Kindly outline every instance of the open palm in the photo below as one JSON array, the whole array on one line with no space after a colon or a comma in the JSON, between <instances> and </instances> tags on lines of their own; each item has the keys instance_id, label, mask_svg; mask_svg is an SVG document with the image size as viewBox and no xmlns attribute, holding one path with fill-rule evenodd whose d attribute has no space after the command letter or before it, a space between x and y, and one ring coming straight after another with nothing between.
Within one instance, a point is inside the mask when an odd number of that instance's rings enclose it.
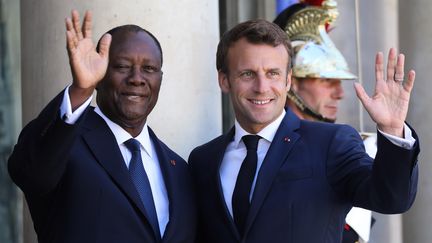
<instances>
[{"instance_id":1,"label":"open palm","mask_svg":"<svg viewBox=\"0 0 432 243\"><path fill-rule=\"evenodd\" d=\"M70 65L72 70L73 79L73 83L77 88L86 89L94 89L99 81L103 78L106 72L108 64L108 58L109 48L111 41L111 36L108 34L104 35L101 40L98 53L92 40L92 17L91 12L87 11L84 18L82 30L80 24L79 15L77 11L73 10L72 13L72 19L68 18L66 20L67 48L69 56Z\"/></svg>"},{"instance_id":2,"label":"open palm","mask_svg":"<svg viewBox=\"0 0 432 243\"><path fill-rule=\"evenodd\" d=\"M384 68L383 53L378 53L376 57L375 67L376 83L373 97L369 97L362 86L358 83L355 84L355 88L357 95L373 121L377 123L378 129L386 133L401 137L402 137L404 124L408 111L409 101L415 78L415 73L412 69L408 74L408 79L404 82L404 55L402 54L397 55L395 49L391 48L389 52L386 73L386 80L384 77Z\"/></svg>"}]
</instances>

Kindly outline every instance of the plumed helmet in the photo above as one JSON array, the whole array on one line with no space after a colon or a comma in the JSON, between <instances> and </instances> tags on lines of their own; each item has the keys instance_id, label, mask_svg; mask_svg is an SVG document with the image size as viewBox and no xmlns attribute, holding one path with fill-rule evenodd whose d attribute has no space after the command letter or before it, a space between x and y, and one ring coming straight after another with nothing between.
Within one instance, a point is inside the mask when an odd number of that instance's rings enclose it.
<instances>
[{"instance_id":1,"label":"plumed helmet","mask_svg":"<svg viewBox=\"0 0 432 243\"><path fill-rule=\"evenodd\" d=\"M315 6L305 3L295 4L286 9L278 16L274 22L284 29L291 40L294 52L293 63L293 76L299 78L319 78L348 80L352 79L356 79L356 76L350 72L346 60L334 44L327 33L327 29L330 24L335 21L338 16L337 3L332 0L319 1L315 0L313 4L319 4L321 1L321 6Z\"/></svg>"}]
</instances>

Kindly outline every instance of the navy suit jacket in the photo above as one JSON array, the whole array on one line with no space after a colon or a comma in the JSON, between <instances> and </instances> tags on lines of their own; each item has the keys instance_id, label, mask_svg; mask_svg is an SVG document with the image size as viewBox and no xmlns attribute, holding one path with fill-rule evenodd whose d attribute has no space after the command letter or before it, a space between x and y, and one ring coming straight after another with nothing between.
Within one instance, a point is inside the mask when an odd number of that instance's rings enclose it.
<instances>
[{"instance_id":1,"label":"navy suit jacket","mask_svg":"<svg viewBox=\"0 0 432 243\"><path fill-rule=\"evenodd\" d=\"M114 136L104 120L89 107L75 125L66 124L59 117L59 108L63 93L55 98L42 112L39 117L28 124L23 130L9 160L9 172L13 180L23 191L27 200L39 242L83 243L87 242L114 243L125 242L129 243L158 242L194 242L196 229L196 210L195 197L189 169L185 161L160 141L149 128L149 133L156 150L166 187L169 201L169 221L162 239L158 239L150 225L143 205L133 184Z\"/></svg>"},{"instance_id":2,"label":"navy suit jacket","mask_svg":"<svg viewBox=\"0 0 432 243\"><path fill-rule=\"evenodd\" d=\"M345 216L352 206L363 207L380 213L402 213L409 209L415 199L418 175L417 160L419 149L418 141L411 151L396 146L380 135L378 139L378 152L374 161L365 153L363 143L357 132L349 126L299 120L289 109L280 125L259 171L246 223L244 238L240 237L233 220L226 206L221 186L219 170L226 147L233 140L234 129L227 133L193 150L189 160L196 187L198 204L198 242L210 243L215 242L221 243L242 242L255 243L270 242L290 243L341 242Z\"/></svg>"}]
</instances>

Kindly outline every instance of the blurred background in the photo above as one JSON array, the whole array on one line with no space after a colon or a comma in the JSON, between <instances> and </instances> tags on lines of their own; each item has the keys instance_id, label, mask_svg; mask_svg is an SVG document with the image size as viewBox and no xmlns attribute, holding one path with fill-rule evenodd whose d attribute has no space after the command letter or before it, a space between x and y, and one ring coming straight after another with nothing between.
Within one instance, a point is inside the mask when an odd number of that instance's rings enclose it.
<instances>
[{"instance_id":1,"label":"blurred background","mask_svg":"<svg viewBox=\"0 0 432 243\"><path fill-rule=\"evenodd\" d=\"M7 173L7 159L22 127L35 117L44 106L71 81L66 51L64 18L70 15L70 9L78 9L82 15L86 9L93 11L94 23L93 40L97 41L104 32L115 26L130 23L138 24L153 33L160 40L164 53L164 77L158 104L149 118L149 124L164 141L186 159L193 148L219 135L233 125L234 119L228 98L222 95L218 87L215 60L216 48L221 34L238 23L250 19L261 18L272 21L278 12L298 1L288 0L179 0L175 1L163 0L91 0L0 0L0 243L36 243L32 222L21 192L11 182ZM406 74L411 67L416 70L416 83L413 91L407 122L415 128L421 139L420 176L416 201L410 211L402 215L374 215L377 220L372 229L371 243L423 243L432 242L432 232L430 228L432 212L432 178L429 174L432 165L428 163L432 158L432 133L430 127L432 98L428 75L432 67L432 29L430 25L432 1L424 0L405 1L401 0L338 0L339 16L329 34L335 44L345 57L352 72L359 76L369 94L373 94L374 81L374 56L377 51L388 52L389 47L395 47L406 54ZM375 126L360 106L353 89L353 81L344 81L345 96L338 118L338 123L350 124L360 131L376 132Z\"/></svg>"}]
</instances>

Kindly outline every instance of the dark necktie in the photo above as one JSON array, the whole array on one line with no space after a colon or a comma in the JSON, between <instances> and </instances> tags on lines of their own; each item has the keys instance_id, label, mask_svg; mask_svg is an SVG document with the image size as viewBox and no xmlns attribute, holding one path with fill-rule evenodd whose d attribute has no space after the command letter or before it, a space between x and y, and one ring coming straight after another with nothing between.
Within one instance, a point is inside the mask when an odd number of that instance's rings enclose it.
<instances>
[{"instance_id":1,"label":"dark necktie","mask_svg":"<svg viewBox=\"0 0 432 243\"><path fill-rule=\"evenodd\" d=\"M242 163L236 182L233 194L232 200L233 214L236 225L240 234L243 235L244 229L245 224L249 210L250 205L250 201L249 201L252 184L255 176L257 165L257 150L258 142L261 137L256 135L248 135L241 137L247 149L247 153L245 158Z\"/></svg>"},{"instance_id":2,"label":"dark necktie","mask_svg":"<svg viewBox=\"0 0 432 243\"><path fill-rule=\"evenodd\" d=\"M147 213L150 222L157 236L160 237L160 232L158 222L157 215L150 185L147 175L144 169L141 154L140 144L137 140L132 138L125 142L124 143L130 151L132 155L129 166L129 170L131 178L139 194L141 200Z\"/></svg>"}]
</instances>

